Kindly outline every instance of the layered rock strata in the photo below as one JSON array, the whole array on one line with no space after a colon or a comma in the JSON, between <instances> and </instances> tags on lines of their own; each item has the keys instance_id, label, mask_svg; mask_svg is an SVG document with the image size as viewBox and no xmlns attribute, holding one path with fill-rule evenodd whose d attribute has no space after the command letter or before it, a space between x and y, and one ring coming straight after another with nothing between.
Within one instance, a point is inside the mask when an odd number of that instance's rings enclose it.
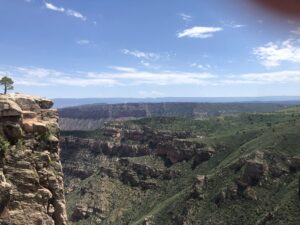
<instances>
[{"instance_id":1,"label":"layered rock strata","mask_svg":"<svg viewBox=\"0 0 300 225\"><path fill-rule=\"evenodd\" d=\"M10 95L0 95L0 224L27 225L39 224L48 225L67 225L67 218L65 204L63 176L60 159L59 138L58 115L56 110L51 109L53 102L47 99L33 96L18 94L12 94Z\"/></svg>"}]
</instances>

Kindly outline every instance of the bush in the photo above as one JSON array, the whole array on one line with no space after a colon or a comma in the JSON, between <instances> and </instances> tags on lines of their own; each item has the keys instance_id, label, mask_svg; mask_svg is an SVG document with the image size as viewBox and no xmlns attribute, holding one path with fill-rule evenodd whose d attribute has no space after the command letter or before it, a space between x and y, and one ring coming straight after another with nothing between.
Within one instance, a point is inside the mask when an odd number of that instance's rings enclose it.
<instances>
[{"instance_id":1,"label":"bush","mask_svg":"<svg viewBox=\"0 0 300 225\"><path fill-rule=\"evenodd\" d=\"M10 145L8 141L3 137L0 135L0 158L4 158L8 150Z\"/></svg>"}]
</instances>

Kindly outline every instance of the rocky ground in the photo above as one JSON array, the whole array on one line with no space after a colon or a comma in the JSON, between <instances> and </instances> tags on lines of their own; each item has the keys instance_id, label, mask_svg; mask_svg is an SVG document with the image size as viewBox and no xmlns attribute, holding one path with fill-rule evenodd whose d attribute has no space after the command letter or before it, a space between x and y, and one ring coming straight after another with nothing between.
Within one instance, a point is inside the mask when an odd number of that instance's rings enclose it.
<instances>
[{"instance_id":1,"label":"rocky ground","mask_svg":"<svg viewBox=\"0 0 300 225\"><path fill-rule=\"evenodd\" d=\"M62 168L60 160L58 115L56 110L50 109L53 104L50 100L38 97L18 94L0 95L0 224L25 225L52 225L67 225L67 219L64 192L64 186Z\"/></svg>"}]
</instances>

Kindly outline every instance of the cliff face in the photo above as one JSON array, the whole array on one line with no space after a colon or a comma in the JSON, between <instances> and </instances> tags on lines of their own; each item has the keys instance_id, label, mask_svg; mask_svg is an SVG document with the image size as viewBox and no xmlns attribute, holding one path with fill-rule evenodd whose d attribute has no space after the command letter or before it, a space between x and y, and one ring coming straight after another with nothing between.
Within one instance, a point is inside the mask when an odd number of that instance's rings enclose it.
<instances>
[{"instance_id":1,"label":"cliff face","mask_svg":"<svg viewBox=\"0 0 300 225\"><path fill-rule=\"evenodd\" d=\"M41 224L50 225L52 224L63 225L67 224L67 218L65 206L62 166L60 160L58 117L56 110L50 109L53 105L52 101L42 98L18 94L12 95L0 95L0 224L16 224L14 225Z\"/></svg>"}]
</instances>

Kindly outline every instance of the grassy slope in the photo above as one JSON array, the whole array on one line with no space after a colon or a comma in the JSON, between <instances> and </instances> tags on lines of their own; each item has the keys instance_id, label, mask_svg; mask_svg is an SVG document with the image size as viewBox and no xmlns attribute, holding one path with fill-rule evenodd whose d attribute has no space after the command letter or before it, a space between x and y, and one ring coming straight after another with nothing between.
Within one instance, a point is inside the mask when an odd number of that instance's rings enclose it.
<instances>
[{"instance_id":1,"label":"grassy slope","mask_svg":"<svg viewBox=\"0 0 300 225\"><path fill-rule=\"evenodd\" d=\"M214 197L223 189L234 185L234 180L239 177L241 173L235 173L229 167L243 157L251 157L260 160L261 153L265 153L263 160L267 162L272 162L272 156L285 157L300 156L300 108L292 108L274 113L258 114L243 114L239 116L211 118L203 120L176 118L153 118L134 121L126 121L127 125L146 125L154 129L170 131L192 131L195 135L194 142L205 142L215 147L217 154L207 162L201 164L195 170L191 170L191 162L184 162L173 165L170 169L180 170L183 174L180 178L169 181L159 181L159 188L155 190L142 191L138 188L127 186L115 180L105 181L99 177L89 177L86 182L95 184L100 181L97 187L101 186L110 187L111 193L105 193L107 198L101 201L112 201L113 209L108 220L104 220L101 224L123 224L138 225L147 217L152 216L155 223L163 225L180 224L184 221L188 224L228 224L232 225L247 224L259 224L268 214L272 212L272 219L264 224L297 224L300 220L300 204L297 196L298 174L289 174L276 179L268 178L263 185L254 187L258 200L252 200L241 198L226 201L218 207L213 201ZM209 177L209 181L204 200L196 200L189 197L195 178L199 174L204 174ZM144 157L142 158L129 158L133 161L154 166L160 165L160 158ZM67 198L74 201L79 197L77 192ZM81 224L98 224L92 220L82 221Z\"/></svg>"}]
</instances>

